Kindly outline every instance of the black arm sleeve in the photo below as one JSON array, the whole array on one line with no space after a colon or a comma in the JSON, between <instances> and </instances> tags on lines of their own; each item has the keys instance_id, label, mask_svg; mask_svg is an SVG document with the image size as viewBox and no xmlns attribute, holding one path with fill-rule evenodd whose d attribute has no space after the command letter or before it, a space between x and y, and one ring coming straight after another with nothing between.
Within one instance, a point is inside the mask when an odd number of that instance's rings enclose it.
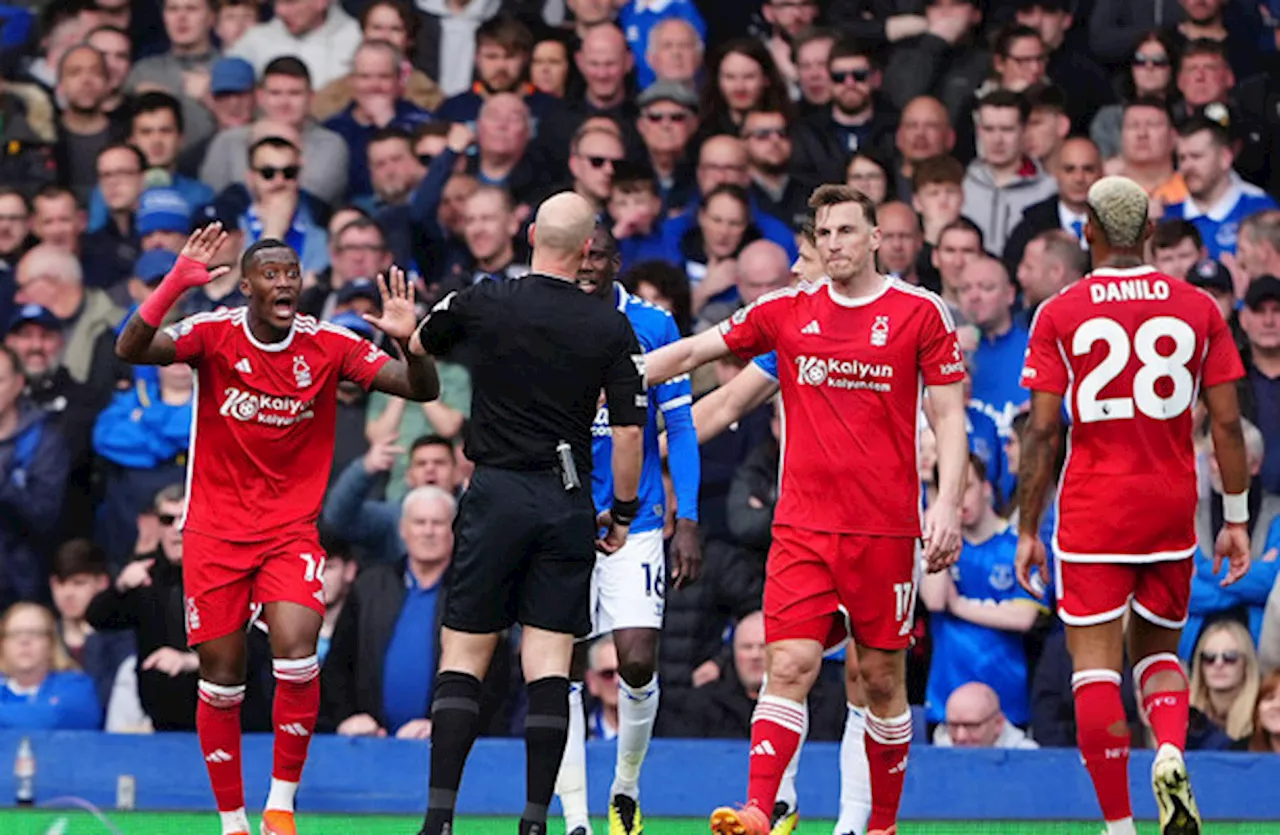
<instances>
[{"instance_id":1,"label":"black arm sleeve","mask_svg":"<svg viewBox=\"0 0 1280 835\"><path fill-rule=\"evenodd\" d=\"M439 301L420 325L418 334L421 343L431 356L445 356L468 337L466 323L474 304L471 287L464 291L451 293Z\"/></svg>"},{"instance_id":2,"label":"black arm sleeve","mask_svg":"<svg viewBox=\"0 0 1280 835\"><path fill-rule=\"evenodd\" d=\"M611 315L617 316L619 329L604 385L611 426L645 426L648 418L648 397L645 386L644 363L643 352L631 326L622 313L612 311Z\"/></svg>"}]
</instances>

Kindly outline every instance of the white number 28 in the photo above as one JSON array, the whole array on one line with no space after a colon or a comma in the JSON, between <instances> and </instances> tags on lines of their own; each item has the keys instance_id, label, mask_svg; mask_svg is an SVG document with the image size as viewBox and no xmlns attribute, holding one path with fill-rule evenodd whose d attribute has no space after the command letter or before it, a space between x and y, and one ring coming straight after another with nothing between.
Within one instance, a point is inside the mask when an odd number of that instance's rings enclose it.
<instances>
[{"instance_id":1,"label":"white number 28","mask_svg":"<svg viewBox=\"0 0 1280 835\"><path fill-rule=\"evenodd\" d=\"M1195 382L1187 364L1194 357L1197 336L1189 324L1173 316L1157 316L1143 323L1134 334L1132 346L1125 328L1113 319L1102 317L1086 320L1075 332L1071 348L1075 356L1087 355L1096 341L1106 342L1107 353L1103 360L1079 382L1076 417L1083 423L1134 418L1135 410L1148 417L1159 420L1173 419L1188 409L1194 398ZM1132 397L1099 398L1099 393L1127 368L1132 352L1142 364L1134 376ZM1167 377L1173 382L1173 390L1166 398L1158 394L1155 387L1158 380ZM1155 346L1161 337L1171 338L1174 350L1167 355L1160 354Z\"/></svg>"}]
</instances>

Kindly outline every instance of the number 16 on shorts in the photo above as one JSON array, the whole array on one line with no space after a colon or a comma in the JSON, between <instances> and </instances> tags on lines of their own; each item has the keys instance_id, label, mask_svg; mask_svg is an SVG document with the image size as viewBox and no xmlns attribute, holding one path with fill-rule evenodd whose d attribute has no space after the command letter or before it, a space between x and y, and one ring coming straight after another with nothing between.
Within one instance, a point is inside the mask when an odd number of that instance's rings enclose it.
<instances>
[{"instance_id":1,"label":"number 16 on shorts","mask_svg":"<svg viewBox=\"0 0 1280 835\"><path fill-rule=\"evenodd\" d=\"M612 555L598 555L592 580L591 599L593 635L603 634L617 629L636 628L661 629L665 605L665 555L661 529L631 534L622 548Z\"/></svg>"}]
</instances>

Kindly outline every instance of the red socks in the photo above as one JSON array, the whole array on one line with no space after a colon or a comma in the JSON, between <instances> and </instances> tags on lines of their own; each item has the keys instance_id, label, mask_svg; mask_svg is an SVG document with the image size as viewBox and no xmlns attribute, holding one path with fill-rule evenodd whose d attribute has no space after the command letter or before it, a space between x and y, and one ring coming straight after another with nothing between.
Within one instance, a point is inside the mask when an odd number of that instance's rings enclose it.
<instances>
[{"instance_id":1,"label":"red socks","mask_svg":"<svg viewBox=\"0 0 1280 835\"><path fill-rule=\"evenodd\" d=\"M802 735L807 731L807 705L784 698L766 694L760 696L752 716L748 800L771 816L780 783L786 768L798 749Z\"/></svg>"},{"instance_id":2,"label":"red socks","mask_svg":"<svg viewBox=\"0 0 1280 835\"><path fill-rule=\"evenodd\" d=\"M1142 706L1143 712L1159 745L1168 744L1174 745L1179 751L1185 751L1185 747L1189 714L1189 695L1187 678L1179 659L1171 653L1162 653L1146 657L1134 667L1134 676ZM1148 685L1155 676L1162 673L1168 673L1179 682L1174 689L1151 690Z\"/></svg>"},{"instance_id":3,"label":"red socks","mask_svg":"<svg viewBox=\"0 0 1280 835\"><path fill-rule=\"evenodd\" d=\"M868 711L866 717L865 745L870 774L871 794L871 813L867 826L868 831L886 830L895 824L903 789L911 738L913 731L911 714L910 710L896 717L881 718Z\"/></svg>"},{"instance_id":4,"label":"red socks","mask_svg":"<svg viewBox=\"0 0 1280 835\"><path fill-rule=\"evenodd\" d=\"M274 748L273 778L293 783L298 783L306 759L309 743L315 727L320 702L319 669L316 655L300 659L273 659L273 668L276 685L273 704Z\"/></svg>"},{"instance_id":5,"label":"red socks","mask_svg":"<svg viewBox=\"0 0 1280 835\"><path fill-rule=\"evenodd\" d=\"M1086 767L1092 779L1104 818L1107 822L1123 820L1132 816L1129 792L1128 766L1130 751L1130 731L1125 716L1120 693L1121 674L1110 670L1095 669L1076 672L1072 678L1079 748Z\"/></svg>"},{"instance_id":6,"label":"red socks","mask_svg":"<svg viewBox=\"0 0 1280 835\"><path fill-rule=\"evenodd\" d=\"M200 680L198 687L198 700L196 722L200 746L204 756L217 806L220 812L232 812L244 808L244 796L241 757L241 737L240 714L245 691L245 685L223 686Z\"/></svg>"}]
</instances>

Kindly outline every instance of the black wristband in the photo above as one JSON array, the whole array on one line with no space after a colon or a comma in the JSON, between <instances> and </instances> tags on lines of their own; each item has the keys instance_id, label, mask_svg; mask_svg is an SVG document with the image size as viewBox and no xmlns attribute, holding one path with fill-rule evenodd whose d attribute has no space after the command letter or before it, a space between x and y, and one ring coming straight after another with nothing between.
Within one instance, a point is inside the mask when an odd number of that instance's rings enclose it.
<instances>
[{"instance_id":1,"label":"black wristband","mask_svg":"<svg viewBox=\"0 0 1280 835\"><path fill-rule=\"evenodd\" d=\"M634 521L638 514L640 507L640 501L638 497L628 501L621 500L615 495L613 499L611 513L614 524L622 526L628 526Z\"/></svg>"}]
</instances>

